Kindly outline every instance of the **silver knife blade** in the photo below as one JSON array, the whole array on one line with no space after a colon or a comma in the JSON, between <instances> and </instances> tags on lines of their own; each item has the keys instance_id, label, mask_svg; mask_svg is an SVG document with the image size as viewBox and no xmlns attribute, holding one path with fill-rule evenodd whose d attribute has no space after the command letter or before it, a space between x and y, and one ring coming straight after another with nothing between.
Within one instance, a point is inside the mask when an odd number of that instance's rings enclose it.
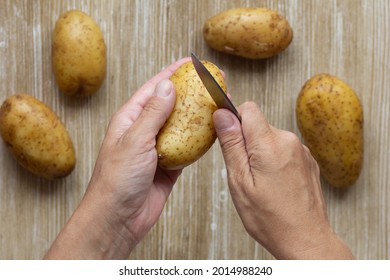
<instances>
[{"instance_id":1,"label":"silver knife blade","mask_svg":"<svg viewBox=\"0 0 390 280\"><path fill-rule=\"evenodd\" d=\"M225 108L233 112L241 123L241 117L237 110L226 94L211 74L194 53L191 53L191 56L194 67L205 87L209 93L216 104L218 108Z\"/></svg>"}]
</instances>

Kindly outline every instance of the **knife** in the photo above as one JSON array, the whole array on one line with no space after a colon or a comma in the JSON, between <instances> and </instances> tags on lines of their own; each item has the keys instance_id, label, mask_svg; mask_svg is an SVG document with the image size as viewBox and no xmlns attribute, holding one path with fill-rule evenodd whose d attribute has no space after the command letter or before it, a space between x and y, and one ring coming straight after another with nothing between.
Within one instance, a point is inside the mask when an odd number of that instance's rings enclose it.
<instances>
[{"instance_id":1,"label":"knife","mask_svg":"<svg viewBox=\"0 0 390 280\"><path fill-rule=\"evenodd\" d=\"M234 113L234 114L238 119L241 123L241 117L237 110L226 94L211 74L194 53L191 53L191 56L194 67L200 78L202 82L216 104L218 108L224 108L229 110Z\"/></svg>"}]
</instances>

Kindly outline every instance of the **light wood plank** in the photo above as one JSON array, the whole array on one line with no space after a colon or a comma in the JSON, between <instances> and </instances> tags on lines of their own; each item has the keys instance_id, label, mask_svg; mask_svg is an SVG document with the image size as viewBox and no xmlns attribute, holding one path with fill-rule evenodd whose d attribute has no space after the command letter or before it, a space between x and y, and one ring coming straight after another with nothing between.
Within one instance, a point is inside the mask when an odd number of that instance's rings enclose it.
<instances>
[{"instance_id":1,"label":"light wood plank","mask_svg":"<svg viewBox=\"0 0 390 280\"><path fill-rule=\"evenodd\" d=\"M202 58L211 60L225 71L229 90L236 104L249 100L256 100L274 126L299 133L295 121L295 100L304 82L314 74L326 72L339 76L353 87L363 103L365 122L365 157L363 171L357 183L349 189L343 191L332 189L323 181L323 190L328 206L329 219L336 231L345 239L359 259L390 259L390 193L389 189L390 153L390 81L388 77L390 72L390 1L344 0L214 1L201 0L57 1L2 0L0 4L0 92L1 102L9 95L19 92L27 92L42 100L55 110L66 125L75 143L78 160L76 170L68 177L58 181L48 182L31 175L18 166L6 150L3 143L0 147L0 259L40 259L82 198L92 172L95 160L110 117L135 90L164 67L194 51ZM247 235L232 204L226 182L226 173L218 143L202 159L185 170L179 180L158 223L132 253L131 259L272 259L271 255ZM51 70L51 34L56 20L63 11L80 8L91 15L101 27L107 44L108 64L105 84L95 96L84 100L68 98L59 93ZM294 40L288 49L277 57L263 61L250 61L218 53L208 48L202 39L202 25L207 18L221 11L238 6L265 6L277 10L286 16L294 29Z\"/></svg>"}]
</instances>

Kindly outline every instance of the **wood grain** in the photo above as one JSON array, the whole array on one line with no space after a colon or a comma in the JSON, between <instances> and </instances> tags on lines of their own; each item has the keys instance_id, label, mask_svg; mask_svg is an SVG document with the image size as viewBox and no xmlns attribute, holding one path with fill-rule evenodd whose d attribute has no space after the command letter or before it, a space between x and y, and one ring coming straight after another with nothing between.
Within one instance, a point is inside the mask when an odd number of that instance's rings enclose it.
<instances>
[{"instance_id":1,"label":"wood grain","mask_svg":"<svg viewBox=\"0 0 390 280\"><path fill-rule=\"evenodd\" d=\"M1 103L7 96L20 92L30 93L52 107L66 125L74 141L78 160L76 170L66 179L50 182L37 178L19 167L1 143L0 152L0 259L40 259L81 200L91 175L96 157L110 117L135 90L164 67L193 51L202 58L212 61L225 71L229 90L236 104L249 100L257 101L273 126L299 133L295 120L295 100L304 82L314 74L325 72L338 76L354 88L364 107L365 150L363 171L357 183L347 190L335 190L323 182L323 191L327 202L329 219L336 232L344 238L359 259L390 259L390 253L390 112L390 50L390 2L386 0L340 0L218 1L197 0L69 1L54 1L2 0L0 4L0 87ZM232 204L226 181L226 173L218 143L201 160L184 170L158 223L131 254L130 259L272 259L271 255L247 235ZM87 99L68 98L59 93L51 70L51 33L60 14L68 9L81 9L93 17L102 29L106 41L108 58L107 75L104 85L96 95ZM277 10L288 19L294 31L294 40L288 49L277 57L262 61L246 60L215 52L206 46L202 36L202 25L206 19L223 10L240 6L264 6Z\"/></svg>"}]
</instances>

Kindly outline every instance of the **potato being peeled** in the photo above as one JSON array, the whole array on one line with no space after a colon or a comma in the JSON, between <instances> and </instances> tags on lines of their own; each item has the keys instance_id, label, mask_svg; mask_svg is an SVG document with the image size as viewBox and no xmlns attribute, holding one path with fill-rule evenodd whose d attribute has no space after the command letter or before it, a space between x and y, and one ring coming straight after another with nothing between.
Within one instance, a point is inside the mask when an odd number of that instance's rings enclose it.
<instances>
[{"instance_id":1,"label":"potato being peeled","mask_svg":"<svg viewBox=\"0 0 390 280\"><path fill-rule=\"evenodd\" d=\"M296 113L298 126L305 141L313 156L318 162L323 177L334 187L347 187L353 184L357 179L361 171L363 159L363 110L358 98L352 89L344 82L336 77L326 74L319 74L308 80L303 87L298 97L296 107Z\"/></svg>"},{"instance_id":2,"label":"potato being peeled","mask_svg":"<svg viewBox=\"0 0 390 280\"><path fill-rule=\"evenodd\" d=\"M57 22L53 33L52 52L52 66L60 91L67 95L74 96L89 96L95 93L101 86L104 80L106 71L106 47L102 33L98 26L90 16L78 10L72 10L61 15Z\"/></svg>"},{"instance_id":3,"label":"potato being peeled","mask_svg":"<svg viewBox=\"0 0 390 280\"><path fill-rule=\"evenodd\" d=\"M6 145L20 164L29 171L44 178L51 179L63 177L67 175L74 169L75 163L75 154L74 147L68 132L55 113L46 105L32 96L25 94L19 94L9 97L4 101L0 109L0 133Z\"/></svg>"},{"instance_id":4,"label":"potato being peeled","mask_svg":"<svg viewBox=\"0 0 390 280\"><path fill-rule=\"evenodd\" d=\"M206 153L215 141L216 137L212 116L217 107L215 103L201 81L191 61L187 62L177 69L170 79L174 84L176 91L176 102L173 111L157 136L156 148L158 153L158 163L161 168L174 170L182 168L189 165L197 160ZM221 73L217 66L207 61L202 61L205 66L223 89L226 91L226 86Z\"/></svg>"},{"instance_id":5,"label":"potato being peeled","mask_svg":"<svg viewBox=\"0 0 390 280\"><path fill-rule=\"evenodd\" d=\"M207 44L212 48L219 51L251 59L264 59L275 55L281 52L288 47L292 40L293 36L293 31L287 20L276 12L272 10L264 8L237 8L224 11L210 18L204 23L203 32L204 38Z\"/></svg>"}]
</instances>

